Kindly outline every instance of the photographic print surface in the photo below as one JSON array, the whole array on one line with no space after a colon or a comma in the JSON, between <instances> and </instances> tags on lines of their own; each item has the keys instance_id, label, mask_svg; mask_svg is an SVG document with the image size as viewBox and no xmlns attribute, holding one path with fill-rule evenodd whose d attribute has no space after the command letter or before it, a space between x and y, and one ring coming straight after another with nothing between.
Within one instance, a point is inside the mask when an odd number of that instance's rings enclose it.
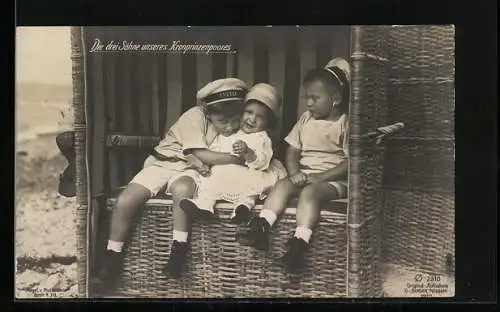
<instances>
[{"instance_id":1,"label":"photographic print surface","mask_svg":"<svg viewBox=\"0 0 500 312\"><path fill-rule=\"evenodd\" d=\"M453 297L455 256L454 225L454 63L454 27L426 25L383 25L369 26L163 27L25 27L17 29L16 69L16 298L62 297L233 298Z\"/></svg>"}]
</instances>

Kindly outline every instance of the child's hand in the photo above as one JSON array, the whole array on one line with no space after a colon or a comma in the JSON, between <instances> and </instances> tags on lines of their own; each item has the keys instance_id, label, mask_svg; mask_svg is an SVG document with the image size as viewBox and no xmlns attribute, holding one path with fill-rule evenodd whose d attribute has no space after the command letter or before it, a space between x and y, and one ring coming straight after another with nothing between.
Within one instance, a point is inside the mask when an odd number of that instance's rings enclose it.
<instances>
[{"instance_id":1,"label":"child's hand","mask_svg":"<svg viewBox=\"0 0 500 312\"><path fill-rule=\"evenodd\" d=\"M198 170L200 168L205 165L202 161L195 156L191 154L186 156L187 164L187 168Z\"/></svg>"},{"instance_id":2,"label":"child's hand","mask_svg":"<svg viewBox=\"0 0 500 312\"><path fill-rule=\"evenodd\" d=\"M197 170L202 176L206 177L210 176L211 172L209 166L205 164L195 156L191 154L186 156L187 162L187 168Z\"/></svg>"},{"instance_id":3,"label":"child's hand","mask_svg":"<svg viewBox=\"0 0 500 312\"><path fill-rule=\"evenodd\" d=\"M307 179L306 183L309 184L319 183L324 181L324 179L321 173L312 173L307 175Z\"/></svg>"},{"instance_id":4,"label":"child's hand","mask_svg":"<svg viewBox=\"0 0 500 312\"><path fill-rule=\"evenodd\" d=\"M207 177L211 175L211 171L209 166L205 164L204 163L201 167L197 168L197 170L203 177Z\"/></svg>"},{"instance_id":5,"label":"child's hand","mask_svg":"<svg viewBox=\"0 0 500 312\"><path fill-rule=\"evenodd\" d=\"M245 164L245 158L243 156L239 155L231 155L234 159L234 163L232 164L243 165Z\"/></svg>"},{"instance_id":6,"label":"child's hand","mask_svg":"<svg viewBox=\"0 0 500 312\"><path fill-rule=\"evenodd\" d=\"M233 143L233 153L234 153L241 156L245 155L248 151L248 147L246 143L245 142L241 140L237 140L237 141Z\"/></svg>"},{"instance_id":7,"label":"child's hand","mask_svg":"<svg viewBox=\"0 0 500 312\"><path fill-rule=\"evenodd\" d=\"M301 186L305 184L307 181L307 176L305 173L301 172L298 173L290 177L290 181L295 185L297 186Z\"/></svg>"}]
</instances>

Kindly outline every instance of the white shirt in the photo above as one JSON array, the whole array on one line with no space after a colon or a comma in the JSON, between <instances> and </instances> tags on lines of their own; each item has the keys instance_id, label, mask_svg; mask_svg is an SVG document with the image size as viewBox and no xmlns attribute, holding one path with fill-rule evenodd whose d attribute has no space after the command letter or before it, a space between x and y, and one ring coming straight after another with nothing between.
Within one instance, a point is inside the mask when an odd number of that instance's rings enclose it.
<instances>
[{"instance_id":1,"label":"white shirt","mask_svg":"<svg viewBox=\"0 0 500 312\"><path fill-rule=\"evenodd\" d=\"M268 168L273 155L272 144L271 140L265 131L262 131L254 133L246 133L241 130L227 137L220 135L217 136L209 147L210 150L217 152L233 154L233 145L236 141L240 140L246 143L248 147L254 151L256 157L255 161L244 163L250 168L257 170L265 170Z\"/></svg>"},{"instance_id":2,"label":"white shirt","mask_svg":"<svg viewBox=\"0 0 500 312\"><path fill-rule=\"evenodd\" d=\"M347 123L347 117L344 113L337 121L323 120L317 120L312 117L310 112L306 111L301 117L285 139L288 144L300 151L300 166L301 170L307 173L325 171L333 168L345 160L348 156Z\"/></svg>"}]
</instances>

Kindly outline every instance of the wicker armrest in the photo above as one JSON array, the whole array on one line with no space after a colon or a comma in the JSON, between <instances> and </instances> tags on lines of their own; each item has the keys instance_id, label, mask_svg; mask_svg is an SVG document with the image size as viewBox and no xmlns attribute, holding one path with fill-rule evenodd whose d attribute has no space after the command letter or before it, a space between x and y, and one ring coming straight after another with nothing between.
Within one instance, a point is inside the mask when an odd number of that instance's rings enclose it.
<instances>
[{"instance_id":1,"label":"wicker armrest","mask_svg":"<svg viewBox=\"0 0 500 312\"><path fill-rule=\"evenodd\" d=\"M147 148L151 148L157 145L161 141L161 137L157 136L127 135L129 134L115 133L111 133L106 138L106 145L109 147L128 147Z\"/></svg>"}]
</instances>

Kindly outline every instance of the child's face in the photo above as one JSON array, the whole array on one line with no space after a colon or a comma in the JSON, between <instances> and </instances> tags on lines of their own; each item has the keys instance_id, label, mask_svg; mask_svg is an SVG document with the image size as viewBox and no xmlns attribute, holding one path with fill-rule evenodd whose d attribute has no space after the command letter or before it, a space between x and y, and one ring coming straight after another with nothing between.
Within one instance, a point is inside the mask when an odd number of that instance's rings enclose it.
<instances>
[{"instance_id":1,"label":"child's face","mask_svg":"<svg viewBox=\"0 0 500 312\"><path fill-rule=\"evenodd\" d=\"M239 129L240 119L240 114L232 117L227 117L221 114L211 114L207 117L211 122L217 134L222 134L220 135L228 136L234 133Z\"/></svg>"},{"instance_id":2,"label":"child's face","mask_svg":"<svg viewBox=\"0 0 500 312\"><path fill-rule=\"evenodd\" d=\"M310 112L313 118L318 119L324 119L329 117L333 108L333 97L330 90L326 87L322 81L316 80L307 85L305 89L306 105L307 108Z\"/></svg>"},{"instance_id":3,"label":"child's face","mask_svg":"<svg viewBox=\"0 0 500 312\"><path fill-rule=\"evenodd\" d=\"M254 133L266 130L268 126L268 110L264 105L257 102L249 102L245 107L241 120L240 127L241 130L246 133Z\"/></svg>"}]
</instances>

